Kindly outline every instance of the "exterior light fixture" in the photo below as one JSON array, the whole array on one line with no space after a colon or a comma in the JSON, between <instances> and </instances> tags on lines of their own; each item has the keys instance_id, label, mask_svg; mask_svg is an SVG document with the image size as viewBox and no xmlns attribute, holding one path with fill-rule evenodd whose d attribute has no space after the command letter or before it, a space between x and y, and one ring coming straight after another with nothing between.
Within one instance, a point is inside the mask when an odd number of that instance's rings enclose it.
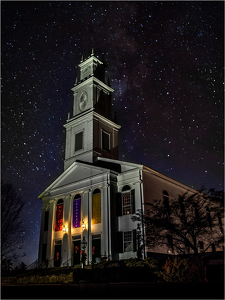
<instances>
[{"instance_id":1,"label":"exterior light fixture","mask_svg":"<svg viewBox=\"0 0 225 300\"><path fill-rule=\"evenodd\" d=\"M63 225L63 233L67 233L68 231L68 227L65 225Z\"/></svg>"},{"instance_id":2,"label":"exterior light fixture","mask_svg":"<svg viewBox=\"0 0 225 300\"><path fill-rule=\"evenodd\" d=\"M87 246L87 242L84 236L83 235L83 240L81 242L82 249L85 250Z\"/></svg>"},{"instance_id":3,"label":"exterior light fixture","mask_svg":"<svg viewBox=\"0 0 225 300\"><path fill-rule=\"evenodd\" d=\"M84 230L87 228L87 224L83 222L82 227L83 231Z\"/></svg>"}]
</instances>

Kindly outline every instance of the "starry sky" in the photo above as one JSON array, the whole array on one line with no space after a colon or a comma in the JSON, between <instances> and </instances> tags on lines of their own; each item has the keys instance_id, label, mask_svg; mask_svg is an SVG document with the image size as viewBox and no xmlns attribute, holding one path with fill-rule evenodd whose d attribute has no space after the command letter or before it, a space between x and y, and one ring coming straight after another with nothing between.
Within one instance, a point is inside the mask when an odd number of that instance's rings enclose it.
<instances>
[{"instance_id":1,"label":"starry sky","mask_svg":"<svg viewBox=\"0 0 225 300\"><path fill-rule=\"evenodd\" d=\"M198 190L203 185L207 188L223 189L223 75L224 5L222 1L203 2L193 1L176 2L162 1L131 2L59 1L50 2L20 1L1 1L2 31L1 35L2 55L1 65L2 75L1 128L2 163L1 174L3 181L12 183L25 202L23 214L24 240L22 247L15 252L21 257L16 261L23 261L28 265L37 259L41 213L41 201L36 197L63 172L65 133L63 125L71 108L73 98L71 90L79 73L78 66L82 53L86 59L94 46L95 55L101 60L103 56L107 66L107 75L114 90L112 101L112 111L117 113L117 120L122 127L119 133L119 160L140 163Z\"/></svg>"}]
</instances>

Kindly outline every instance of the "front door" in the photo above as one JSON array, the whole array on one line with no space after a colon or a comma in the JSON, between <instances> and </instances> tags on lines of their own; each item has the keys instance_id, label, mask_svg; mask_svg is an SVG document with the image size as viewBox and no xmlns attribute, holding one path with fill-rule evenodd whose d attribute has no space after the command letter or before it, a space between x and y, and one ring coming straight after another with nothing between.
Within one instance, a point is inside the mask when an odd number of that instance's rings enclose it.
<instances>
[{"instance_id":1,"label":"front door","mask_svg":"<svg viewBox=\"0 0 225 300\"><path fill-rule=\"evenodd\" d=\"M78 241L74 241L73 244L73 265L77 265L80 264L80 252L81 254L80 250L81 252L80 245L80 240L76 240Z\"/></svg>"},{"instance_id":2,"label":"front door","mask_svg":"<svg viewBox=\"0 0 225 300\"><path fill-rule=\"evenodd\" d=\"M61 263L61 245L55 245L55 249L54 262L54 267L60 267Z\"/></svg>"},{"instance_id":3,"label":"front door","mask_svg":"<svg viewBox=\"0 0 225 300\"><path fill-rule=\"evenodd\" d=\"M93 239L92 242L92 262L95 263L99 263L101 260L101 239Z\"/></svg>"}]
</instances>

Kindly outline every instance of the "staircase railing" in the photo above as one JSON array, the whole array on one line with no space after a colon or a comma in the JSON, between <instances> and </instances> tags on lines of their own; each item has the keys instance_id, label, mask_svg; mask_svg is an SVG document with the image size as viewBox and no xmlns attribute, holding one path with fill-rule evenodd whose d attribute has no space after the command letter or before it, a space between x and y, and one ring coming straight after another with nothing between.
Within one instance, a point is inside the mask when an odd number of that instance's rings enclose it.
<instances>
[{"instance_id":1,"label":"staircase railing","mask_svg":"<svg viewBox=\"0 0 225 300\"><path fill-rule=\"evenodd\" d=\"M27 270L36 269L49 268L53 268L55 267L55 263L54 258L52 259L47 263L43 261L44 262L38 262L38 260L36 260L29 265L27 266ZM61 266L66 267L74 265L73 264L73 257L71 257L71 258L67 260L67 261L62 264L59 265ZM62 262L62 258L61 256L61 260Z\"/></svg>"},{"instance_id":2,"label":"staircase railing","mask_svg":"<svg viewBox=\"0 0 225 300\"><path fill-rule=\"evenodd\" d=\"M72 265L72 257L63 263L63 267L73 266Z\"/></svg>"},{"instance_id":3,"label":"staircase railing","mask_svg":"<svg viewBox=\"0 0 225 300\"><path fill-rule=\"evenodd\" d=\"M36 269L38 265L38 260L35 260L35 261L31 263L31 264L27 266L27 270L32 269Z\"/></svg>"},{"instance_id":4,"label":"staircase railing","mask_svg":"<svg viewBox=\"0 0 225 300\"><path fill-rule=\"evenodd\" d=\"M54 266L54 258L50 260L48 266L49 268L53 268Z\"/></svg>"},{"instance_id":5,"label":"staircase railing","mask_svg":"<svg viewBox=\"0 0 225 300\"><path fill-rule=\"evenodd\" d=\"M38 262L38 260L35 260L34 262L27 266L27 270L32 269L37 269L44 268L45 267L45 263L43 262Z\"/></svg>"}]
</instances>

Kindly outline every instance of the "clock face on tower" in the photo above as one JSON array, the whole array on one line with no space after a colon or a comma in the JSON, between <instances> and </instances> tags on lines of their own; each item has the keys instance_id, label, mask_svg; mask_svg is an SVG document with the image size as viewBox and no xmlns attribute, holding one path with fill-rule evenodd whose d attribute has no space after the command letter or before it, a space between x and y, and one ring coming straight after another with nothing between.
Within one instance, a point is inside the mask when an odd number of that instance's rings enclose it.
<instances>
[{"instance_id":1,"label":"clock face on tower","mask_svg":"<svg viewBox=\"0 0 225 300\"><path fill-rule=\"evenodd\" d=\"M87 104L88 98L87 92L83 92L80 97L79 100L79 107L80 111L86 110L85 109Z\"/></svg>"}]
</instances>

